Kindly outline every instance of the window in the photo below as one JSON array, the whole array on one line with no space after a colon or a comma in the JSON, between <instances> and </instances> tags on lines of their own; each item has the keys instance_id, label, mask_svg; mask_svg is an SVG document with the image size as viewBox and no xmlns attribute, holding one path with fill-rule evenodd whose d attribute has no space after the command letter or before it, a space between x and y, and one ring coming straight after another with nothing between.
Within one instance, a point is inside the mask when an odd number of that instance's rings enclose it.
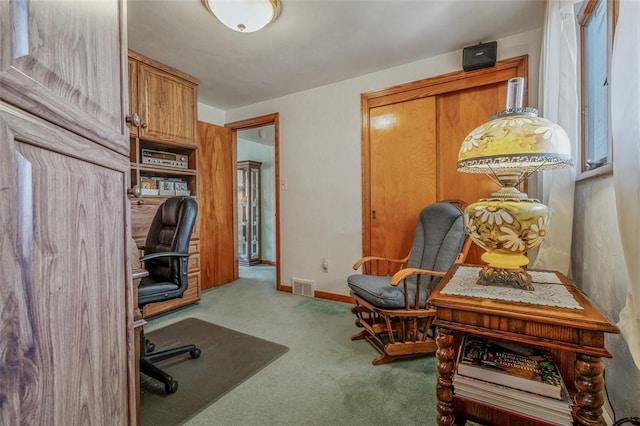
<instances>
[{"instance_id":1,"label":"window","mask_svg":"<svg viewBox=\"0 0 640 426\"><path fill-rule=\"evenodd\" d=\"M613 34L617 9L617 0L585 0L579 13L581 54L581 102L582 116L581 165L580 172L591 175L590 171L599 169L603 172L611 172L612 156L610 129L609 76Z\"/></svg>"}]
</instances>

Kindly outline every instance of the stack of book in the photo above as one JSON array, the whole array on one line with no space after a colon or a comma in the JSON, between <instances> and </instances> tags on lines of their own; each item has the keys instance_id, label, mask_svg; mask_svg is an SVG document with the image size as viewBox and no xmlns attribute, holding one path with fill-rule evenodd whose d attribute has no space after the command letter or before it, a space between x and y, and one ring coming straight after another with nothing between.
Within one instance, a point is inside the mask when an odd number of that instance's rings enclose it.
<instances>
[{"instance_id":1,"label":"stack of book","mask_svg":"<svg viewBox=\"0 0 640 426\"><path fill-rule=\"evenodd\" d=\"M456 371L454 377L454 392L457 396L510 412L517 415L553 425L572 425L572 403L569 393L549 351L517 344L491 340L473 336L464 336L458 355Z\"/></svg>"}]
</instances>

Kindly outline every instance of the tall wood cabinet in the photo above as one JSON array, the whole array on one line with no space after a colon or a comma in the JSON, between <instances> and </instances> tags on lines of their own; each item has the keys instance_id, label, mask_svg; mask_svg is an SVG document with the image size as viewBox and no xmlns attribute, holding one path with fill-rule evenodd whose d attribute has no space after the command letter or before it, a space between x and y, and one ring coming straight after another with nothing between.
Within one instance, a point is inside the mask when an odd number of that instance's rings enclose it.
<instances>
[{"instance_id":1,"label":"tall wood cabinet","mask_svg":"<svg viewBox=\"0 0 640 426\"><path fill-rule=\"evenodd\" d=\"M261 262L261 243L260 239L261 221L261 183L260 179L261 163L253 161L242 161L237 163L238 208L238 252L239 264L252 266Z\"/></svg>"},{"instance_id":2,"label":"tall wood cabinet","mask_svg":"<svg viewBox=\"0 0 640 426\"><path fill-rule=\"evenodd\" d=\"M129 266L129 206L127 198L129 155L126 122L126 33L125 6L121 1L82 2L65 0L54 2L0 1L0 188L1 253L0 324L0 422L4 424L94 424L131 424L135 423L134 352L131 270Z\"/></svg>"},{"instance_id":3,"label":"tall wood cabinet","mask_svg":"<svg viewBox=\"0 0 640 426\"><path fill-rule=\"evenodd\" d=\"M197 86L198 79L133 51L128 51L129 94L130 98L128 122L130 127L130 182L132 235L138 245L143 246L152 219L160 204L170 196L184 194L198 198ZM147 317L200 301L200 260L199 215L191 240L189 264L189 285L182 298L159 303L146 305L143 310L143 316Z\"/></svg>"}]
</instances>

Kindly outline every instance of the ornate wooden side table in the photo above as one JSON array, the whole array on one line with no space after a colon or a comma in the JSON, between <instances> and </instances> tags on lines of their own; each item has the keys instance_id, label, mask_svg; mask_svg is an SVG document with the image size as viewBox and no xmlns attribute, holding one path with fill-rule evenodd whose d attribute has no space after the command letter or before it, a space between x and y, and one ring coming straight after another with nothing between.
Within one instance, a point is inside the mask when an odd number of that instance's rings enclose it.
<instances>
[{"instance_id":1,"label":"ornate wooden side table","mask_svg":"<svg viewBox=\"0 0 640 426\"><path fill-rule=\"evenodd\" d=\"M455 265L429 299L437 311L434 323L438 328L437 335L438 378L437 383L437 425L463 424L467 419L486 424L532 424L539 424L534 419L527 420L504 411L458 398L454 391L455 356L463 334L470 334L546 348L551 351L572 397L574 423L591 426L604 424L601 417L604 398L603 357L612 357L605 347L605 333L619 333L618 328L607 320L591 303L585 295L560 272L533 271L536 290L522 296L527 302L515 301L524 290L504 290L468 285L470 274L477 274L479 268L468 265ZM467 287L462 281L467 276Z\"/></svg>"}]
</instances>

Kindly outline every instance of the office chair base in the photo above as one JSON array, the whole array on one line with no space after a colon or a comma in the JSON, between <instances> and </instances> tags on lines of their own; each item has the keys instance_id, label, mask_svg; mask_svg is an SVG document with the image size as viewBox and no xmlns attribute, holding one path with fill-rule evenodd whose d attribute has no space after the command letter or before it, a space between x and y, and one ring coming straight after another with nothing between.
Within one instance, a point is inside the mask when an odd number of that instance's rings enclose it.
<instances>
[{"instance_id":1,"label":"office chair base","mask_svg":"<svg viewBox=\"0 0 640 426\"><path fill-rule=\"evenodd\" d=\"M201 350L193 344L183 346L164 350L156 352L150 352L155 350L155 345L145 338L144 330L140 336L143 352L139 361L140 372L154 379L164 383L166 393L171 394L176 392L178 387L178 383L172 376L153 364L153 363L174 357L180 355L188 353L191 358L195 359L201 357Z\"/></svg>"},{"instance_id":2,"label":"office chair base","mask_svg":"<svg viewBox=\"0 0 640 426\"><path fill-rule=\"evenodd\" d=\"M171 394L176 392L178 387L178 382L172 378L172 376L168 374L159 368L152 364L149 360L145 359L140 359L140 371L145 374L154 379L164 383L165 391L166 393Z\"/></svg>"}]
</instances>

